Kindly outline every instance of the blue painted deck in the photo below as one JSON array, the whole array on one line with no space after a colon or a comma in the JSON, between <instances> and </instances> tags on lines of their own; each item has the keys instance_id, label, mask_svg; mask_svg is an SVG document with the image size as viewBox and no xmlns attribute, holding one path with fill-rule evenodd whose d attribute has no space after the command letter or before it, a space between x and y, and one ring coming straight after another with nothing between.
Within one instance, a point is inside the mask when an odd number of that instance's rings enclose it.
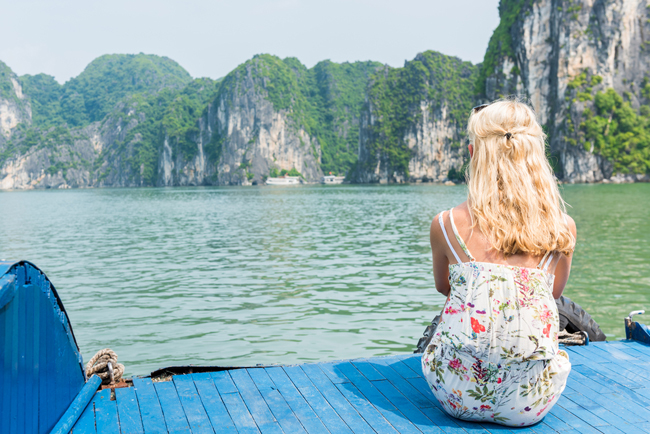
<instances>
[{"instance_id":1,"label":"blue painted deck","mask_svg":"<svg viewBox=\"0 0 650 434\"><path fill-rule=\"evenodd\" d=\"M446 416L429 390L420 370L420 355L402 355L326 363L253 368L174 376L171 381L152 383L149 378L134 378L134 388L116 389L114 401L109 390L98 391L73 429L74 433L285 433L369 433L499 433L520 432L545 434L550 433L650 433L650 346L632 341L591 343L588 347L567 347L573 367L566 390L556 406L542 422L534 426L521 429L503 427L498 425L463 422Z\"/></svg>"}]
</instances>

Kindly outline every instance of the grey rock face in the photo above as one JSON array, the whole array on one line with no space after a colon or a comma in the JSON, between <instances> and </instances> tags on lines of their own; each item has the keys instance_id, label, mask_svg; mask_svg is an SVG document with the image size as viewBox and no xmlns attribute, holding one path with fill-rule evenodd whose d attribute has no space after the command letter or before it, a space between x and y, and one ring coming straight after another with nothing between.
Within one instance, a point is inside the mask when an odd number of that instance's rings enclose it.
<instances>
[{"instance_id":1,"label":"grey rock face","mask_svg":"<svg viewBox=\"0 0 650 434\"><path fill-rule=\"evenodd\" d=\"M298 170L307 182L317 182L323 174L320 168L320 146L293 118L290 110L276 110L266 96L264 79L254 73L255 63L240 71L230 87L225 87L197 121L197 132L190 139L190 150L165 134L159 143L154 143L157 161L154 182L156 186L241 185L261 184L272 169ZM145 115L136 103L121 103L101 122L95 122L82 129L63 128L68 134L62 135L47 146L35 146L6 160L0 168L0 189L64 188L85 187L135 187L147 185L148 175L144 166L134 167L134 158L141 150L143 137L134 129L146 121ZM6 128L0 137L7 138L20 122L29 124L30 120L13 101L0 100L0 120ZM42 143L46 142L55 129L40 131Z\"/></svg>"},{"instance_id":2,"label":"grey rock face","mask_svg":"<svg viewBox=\"0 0 650 434\"><path fill-rule=\"evenodd\" d=\"M261 183L273 168L289 170L294 168L303 175L306 181L313 182L319 180L322 175L320 167L320 147L317 141L309 136L301 125L295 122L290 111L286 110L276 111L263 90L264 83L263 79L254 77L254 65L249 65L238 78L236 86L223 92L212 105L206 123L211 126L208 138L221 144L221 156L217 168L217 183L221 185L245 185L255 182Z\"/></svg>"},{"instance_id":3,"label":"grey rock face","mask_svg":"<svg viewBox=\"0 0 650 434\"><path fill-rule=\"evenodd\" d=\"M568 116L578 122L587 104L570 101L575 97L568 86L572 79L584 71L603 77L602 83L594 86L593 91L613 88L621 94L635 88L639 90L649 65L646 45L650 40L648 0L576 0L569 2L554 0L539 0L523 7L511 30L515 59L503 58L486 83L486 98L491 100L510 94L526 94L536 110L540 120L547 128L551 153L558 162L559 175L565 182L595 182L610 178L613 172L612 164L586 148L584 143L571 144L572 132L567 126ZM637 95L631 91L633 106L638 107Z\"/></svg>"},{"instance_id":4,"label":"grey rock face","mask_svg":"<svg viewBox=\"0 0 650 434\"><path fill-rule=\"evenodd\" d=\"M24 123L30 124L32 115L30 105L23 94L21 86L16 75L12 72L5 79L9 80L11 87L9 94L4 96L0 94L0 144L4 143L12 135L13 131L19 124Z\"/></svg>"},{"instance_id":5,"label":"grey rock face","mask_svg":"<svg viewBox=\"0 0 650 434\"><path fill-rule=\"evenodd\" d=\"M459 139L459 129L456 123L449 119L447 106L443 105L440 109L434 109L429 101L422 100L419 108L420 114L419 121L414 123L405 133L403 139L412 154L408 167L408 179L404 174L390 170L388 165L379 153L373 156L369 155L371 142L376 139L370 132L377 118L373 114L373 107L369 105L369 111L361 118L360 131L359 162L374 160L378 163L369 170L358 171L354 180L361 183L376 183L429 182L443 182L448 180L448 174L451 169L460 169L465 160Z\"/></svg>"}]
</instances>

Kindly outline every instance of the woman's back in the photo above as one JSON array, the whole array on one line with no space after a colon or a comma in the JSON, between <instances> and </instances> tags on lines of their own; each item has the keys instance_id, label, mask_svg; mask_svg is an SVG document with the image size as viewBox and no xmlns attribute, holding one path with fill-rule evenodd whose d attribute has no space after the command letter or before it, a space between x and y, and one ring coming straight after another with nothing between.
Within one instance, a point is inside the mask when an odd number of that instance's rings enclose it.
<instances>
[{"instance_id":1,"label":"woman's back","mask_svg":"<svg viewBox=\"0 0 650 434\"><path fill-rule=\"evenodd\" d=\"M448 214L452 232L447 234L442 212L439 217L439 225L446 235L448 246L458 262L449 265L450 294L434 336L422 357L423 371L435 395L446 410L453 416L468 420L491 421L508 425L528 425L542 419L564 389L570 368L567 353L557 350L558 312L553 296L553 275L547 271L554 257L549 252L535 268L476 261L459 233L451 209ZM452 246L452 238L461 247L460 253ZM460 254L468 256L469 262L461 262Z\"/></svg>"},{"instance_id":2,"label":"woman's back","mask_svg":"<svg viewBox=\"0 0 650 434\"><path fill-rule=\"evenodd\" d=\"M557 337L559 322L555 299L560 296L568 279L575 237L574 222L564 214L562 200L545 153L544 134L531 108L516 101L500 101L473 109L468 125L470 160L468 172L468 201L450 211L439 214L431 225L431 241L436 289L448 297L435 333L422 358L423 371L434 394L448 413L461 419L494 422L514 426L531 425L542 419L558 399L566 384L570 368L567 353L558 349Z\"/></svg>"}]
</instances>

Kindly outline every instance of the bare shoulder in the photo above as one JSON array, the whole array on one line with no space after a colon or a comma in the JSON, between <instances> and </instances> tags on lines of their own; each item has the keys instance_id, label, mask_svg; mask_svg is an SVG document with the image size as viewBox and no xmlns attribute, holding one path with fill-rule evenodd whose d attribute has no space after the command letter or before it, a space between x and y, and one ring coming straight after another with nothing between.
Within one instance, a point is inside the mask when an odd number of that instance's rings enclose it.
<instances>
[{"instance_id":1,"label":"bare shoulder","mask_svg":"<svg viewBox=\"0 0 650 434\"><path fill-rule=\"evenodd\" d=\"M435 237L436 240L439 236L442 236L442 229L440 226L439 220L442 215L444 219L444 211L439 213L433 218L430 228L430 234L432 241Z\"/></svg>"},{"instance_id":2,"label":"bare shoulder","mask_svg":"<svg viewBox=\"0 0 650 434\"><path fill-rule=\"evenodd\" d=\"M577 233L577 228L574 219L567 214L565 214L565 217L570 230L574 237L576 237Z\"/></svg>"}]
</instances>

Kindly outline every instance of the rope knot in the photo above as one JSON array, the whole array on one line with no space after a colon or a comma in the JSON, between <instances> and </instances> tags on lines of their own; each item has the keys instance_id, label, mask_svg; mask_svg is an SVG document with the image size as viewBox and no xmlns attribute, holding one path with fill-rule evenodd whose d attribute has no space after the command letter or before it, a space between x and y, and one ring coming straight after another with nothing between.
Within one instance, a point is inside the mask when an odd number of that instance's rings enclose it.
<instances>
[{"instance_id":1,"label":"rope knot","mask_svg":"<svg viewBox=\"0 0 650 434\"><path fill-rule=\"evenodd\" d=\"M102 380L102 384L113 384L119 381L124 373L124 365L117 363L117 354L110 349L104 349L97 352L89 361L86 366L86 374L87 378L94 374L98 375Z\"/></svg>"}]
</instances>

